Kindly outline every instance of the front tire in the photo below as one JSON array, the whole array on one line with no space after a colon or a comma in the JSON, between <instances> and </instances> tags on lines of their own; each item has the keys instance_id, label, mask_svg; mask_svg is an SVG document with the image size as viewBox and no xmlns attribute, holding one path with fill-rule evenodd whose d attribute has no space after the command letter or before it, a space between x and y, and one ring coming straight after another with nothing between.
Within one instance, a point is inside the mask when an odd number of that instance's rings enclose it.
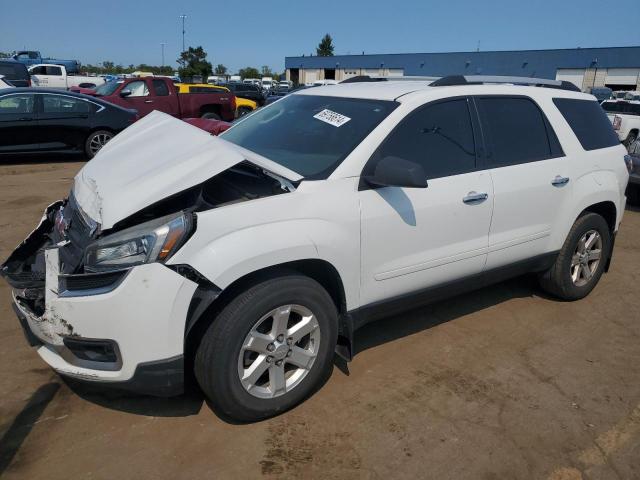
<instances>
[{"instance_id":1,"label":"front tire","mask_svg":"<svg viewBox=\"0 0 640 480\"><path fill-rule=\"evenodd\" d=\"M237 114L237 118L240 118L252 112L253 111L251 108L247 107L239 107L238 110Z\"/></svg>"},{"instance_id":2,"label":"front tire","mask_svg":"<svg viewBox=\"0 0 640 480\"><path fill-rule=\"evenodd\" d=\"M545 291L564 300L575 300L583 298L591 292L598 282L604 270L611 247L611 233L607 223L603 217L595 213L586 213L575 221L555 262L548 270L539 276L539 283Z\"/></svg>"},{"instance_id":3,"label":"front tire","mask_svg":"<svg viewBox=\"0 0 640 480\"><path fill-rule=\"evenodd\" d=\"M247 289L231 301L216 317L204 335L196 352L194 363L195 376L202 390L217 411L237 421L249 422L271 417L292 408L319 388L331 372L333 354L337 339L337 309L330 296L319 283L307 277L291 273L263 281Z\"/></svg>"},{"instance_id":4,"label":"front tire","mask_svg":"<svg viewBox=\"0 0 640 480\"><path fill-rule=\"evenodd\" d=\"M114 133L110 131L106 130L99 130L91 133L88 137L85 142L85 152L86 156L90 159L94 158L95 156L103 146L114 137Z\"/></svg>"}]
</instances>

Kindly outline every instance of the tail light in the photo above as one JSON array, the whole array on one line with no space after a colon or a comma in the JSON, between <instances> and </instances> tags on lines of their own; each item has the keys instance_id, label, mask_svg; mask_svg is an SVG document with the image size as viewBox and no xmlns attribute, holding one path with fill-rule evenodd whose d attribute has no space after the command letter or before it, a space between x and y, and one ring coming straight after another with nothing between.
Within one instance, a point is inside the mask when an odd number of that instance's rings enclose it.
<instances>
[{"instance_id":1,"label":"tail light","mask_svg":"<svg viewBox=\"0 0 640 480\"><path fill-rule=\"evenodd\" d=\"M620 116L615 115L612 123L614 131L615 130L620 130L622 120Z\"/></svg>"},{"instance_id":2,"label":"tail light","mask_svg":"<svg viewBox=\"0 0 640 480\"><path fill-rule=\"evenodd\" d=\"M628 171L631 175L632 171L633 173L634 167L633 161L631 155L626 155L625 154L624 159Z\"/></svg>"}]
</instances>

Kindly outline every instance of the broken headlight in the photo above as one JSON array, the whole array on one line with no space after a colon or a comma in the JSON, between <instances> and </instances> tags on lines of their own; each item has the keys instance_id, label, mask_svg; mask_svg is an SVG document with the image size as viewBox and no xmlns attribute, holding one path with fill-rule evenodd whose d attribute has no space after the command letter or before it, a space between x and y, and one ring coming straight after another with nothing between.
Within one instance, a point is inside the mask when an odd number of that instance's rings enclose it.
<instances>
[{"instance_id":1,"label":"broken headlight","mask_svg":"<svg viewBox=\"0 0 640 480\"><path fill-rule=\"evenodd\" d=\"M181 212L179 213L159 218L124 230L105 237L89 245L86 249L84 267L87 272L97 272L127 268L137 265L159 261L165 262L184 242L188 236L193 224L192 217Z\"/></svg>"}]
</instances>

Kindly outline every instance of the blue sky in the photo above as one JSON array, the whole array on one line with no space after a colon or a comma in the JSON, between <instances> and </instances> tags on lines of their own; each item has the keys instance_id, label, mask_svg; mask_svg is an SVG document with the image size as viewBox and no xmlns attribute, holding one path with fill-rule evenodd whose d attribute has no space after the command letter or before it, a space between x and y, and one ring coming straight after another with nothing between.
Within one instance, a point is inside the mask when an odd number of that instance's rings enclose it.
<instances>
[{"instance_id":1,"label":"blue sky","mask_svg":"<svg viewBox=\"0 0 640 480\"><path fill-rule=\"evenodd\" d=\"M268 65L277 71L284 70L284 57L312 53L325 32L332 35L337 54L463 51L475 50L480 40L480 50L533 49L640 45L640 11L636 0L616 0L615 7L609 2L589 0L539 1L474 0L424 1L417 0L267 1L243 0L242 7L236 2L211 1L141 0L32 0L23 3L12 0L0 0L3 21L0 30L0 52L26 48L39 50L46 56L77 59L84 63L96 63L108 60L124 64L161 64L161 42L165 42L165 63L174 64L181 48L181 27L179 14L186 14L186 45L203 45L213 64L223 63L234 72L243 67Z\"/></svg>"}]
</instances>

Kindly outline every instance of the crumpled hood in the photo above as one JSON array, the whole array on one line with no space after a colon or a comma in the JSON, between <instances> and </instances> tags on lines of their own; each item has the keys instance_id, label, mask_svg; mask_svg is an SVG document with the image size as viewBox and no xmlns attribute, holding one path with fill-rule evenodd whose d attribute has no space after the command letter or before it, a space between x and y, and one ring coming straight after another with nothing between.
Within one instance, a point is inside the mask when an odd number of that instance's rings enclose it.
<instances>
[{"instance_id":1,"label":"crumpled hood","mask_svg":"<svg viewBox=\"0 0 640 480\"><path fill-rule=\"evenodd\" d=\"M120 133L100 150L97 156L86 164L74 178L74 196L82 210L105 229L111 228L116 223L152 204L200 183L245 160L292 181L301 180L301 176L263 157L252 155L250 159L234 145L162 112L154 111Z\"/></svg>"}]
</instances>

